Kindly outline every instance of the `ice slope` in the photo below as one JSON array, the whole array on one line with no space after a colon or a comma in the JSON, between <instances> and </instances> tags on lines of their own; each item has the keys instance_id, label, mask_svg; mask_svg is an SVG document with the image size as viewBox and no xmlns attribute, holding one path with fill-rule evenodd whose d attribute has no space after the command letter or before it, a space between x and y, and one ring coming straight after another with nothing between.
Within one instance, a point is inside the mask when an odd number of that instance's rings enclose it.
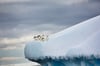
<instances>
[{"instance_id":1,"label":"ice slope","mask_svg":"<svg viewBox=\"0 0 100 66\"><path fill-rule=\"evenodd\" d=\"M79 45L77 45L77 46L70 49L67 53L67 55L79 56L80 55L88 56L88 57L92 55L97 56L99 56L100 58L100 31L98 31L96 32L83 42Z\"/></svg>"},{"instance_id":2,"label":"ice slope","mask_svg":"<svg viewBox=\"0 0 100 66\"><path fill-rule=\"evenodd\" d=\"M49 40L45 42L38 42L34 41L28 42L25 48L25 57L29 59L35 59L44 58L48 56L48 57L55 58L70 56L70 57L73 56L78 56L82 55L89 56L93 54L94 55L100 55L100 48L99 50L100 46L100 15L98 16L97 16L88 20L82 22L69 28L55 34L50 36Z\"/></svg>"}]
</instances>

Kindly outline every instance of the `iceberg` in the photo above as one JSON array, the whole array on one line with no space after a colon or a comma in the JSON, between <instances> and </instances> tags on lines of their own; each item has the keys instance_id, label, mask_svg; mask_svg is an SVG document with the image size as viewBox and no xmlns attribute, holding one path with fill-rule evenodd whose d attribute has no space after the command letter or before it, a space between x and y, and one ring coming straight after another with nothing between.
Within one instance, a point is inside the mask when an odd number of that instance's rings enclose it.
<instances>
[{"instance_id":1,"label":"iceberg","mask_svg":"<svg viewBox=\"0 0 100 66\"><path fill-rule=\"evenodd\" d=\"M25 57L30 60L33 61L40 63L43 66L100 66L100 15L98 16L97 16L82 22L66 29L54 34L50 36L48 41L43 42L31 41L26 44L25 51Z\"/></svg>"}]
</instances>

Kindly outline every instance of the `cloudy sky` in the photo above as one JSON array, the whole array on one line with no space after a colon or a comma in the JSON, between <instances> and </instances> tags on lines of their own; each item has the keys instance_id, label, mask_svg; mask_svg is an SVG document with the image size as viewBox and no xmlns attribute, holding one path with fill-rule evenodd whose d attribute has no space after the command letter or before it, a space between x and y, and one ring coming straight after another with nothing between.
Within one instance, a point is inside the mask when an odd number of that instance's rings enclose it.
<instances>
[{"instance_id":1,"label":"cloudy sky","mask_svg":"<svg viewBox=\"0 0 100 66\"><path fill-rule=\"evenodd\" d=\"M98 15L100 15L100 0L0 0L0 66L1 64L5 64L14 63L23 62L24 54L23 55L23 50L25 43L31 40L34 40L32 39L33 35L38 34L52 34L69 27L74 25L78 23L88 19L94 17Z\"/></svg>"}]
</instances>

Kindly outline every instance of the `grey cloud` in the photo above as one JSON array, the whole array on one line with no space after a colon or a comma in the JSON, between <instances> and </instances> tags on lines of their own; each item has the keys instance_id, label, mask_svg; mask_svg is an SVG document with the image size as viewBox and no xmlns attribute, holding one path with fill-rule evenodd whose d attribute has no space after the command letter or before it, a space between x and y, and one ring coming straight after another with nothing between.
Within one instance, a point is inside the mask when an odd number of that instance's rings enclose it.
<instances>
[{"instance_id":1,"label":"grey cloud","mask_svg":"<svg viewBox=\"0 0 100 66\"><path fill-rule=\"evenodd\" d=\"M24 43L22 44L0 44L0 50L6 50L6 48L9 48L7 50L12 49L10 50L15 49L22 49L23 46L24 48Z\"/></svg>"},{"instance_id":2,"label":"grey cloud","mask_svg":"<svg viewBox=\"0 0 100 66\"><path fill-rule=\"evenodd\" d=\"M38 30L36 31L39 31L40 30L39 28L37 29L36 25L37 26L41 26L42 24L50 24L55 25L59 27L64 26L71 26L87 19L91 18L100 14L100 2L98 0L94 1L95 0L90 0L87 2L86 2L70 5L55 3L58 1L54 0L56 1L47 1L45 0L39 1L40 0L33 2L32 1L26 2L20 2L0 4L1 5L0 8L0 28L1 32L0 32L2 37L5 36L7 37L10 36L22 35L23 33L27 33L26 34L30 32ZM49 30L51 29L51 31L55 31L56 30L52 30L52 28L48 28L48 25L47 28L46 30L43 26L41 28L41 31ZM21 25L21 27L20 28L17 26ZM15 28L18 31L14 31ZM69 1L71 2L73 0ZM57 29L60 30L60 28Z\"/></svg>"}]
</instances>

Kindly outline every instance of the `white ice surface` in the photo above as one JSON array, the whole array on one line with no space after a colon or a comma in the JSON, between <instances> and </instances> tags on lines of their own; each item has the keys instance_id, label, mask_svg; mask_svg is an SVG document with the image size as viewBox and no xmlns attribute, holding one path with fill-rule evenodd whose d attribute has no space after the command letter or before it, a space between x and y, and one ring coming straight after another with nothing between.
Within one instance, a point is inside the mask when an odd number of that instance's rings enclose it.
<instances>
[{"instance_id":1,"label":"white ice surface","mask_svg":"<svg viewBox=\"0 0 100 66\"><path fill-rule=\"evenodd\" d=\"M100 48L99 50L100 46L100 16L97 16L95 17L80 23L69 28L55 34L50 36L49 40L45 42L40 42L32 41L28 43L27 44L25 48L25 54L26 58L33 59L38 59L39 57L43 57L47 56L54 57L65 56L63 57L68 56L83 55L89 55L93 54L96 55L100 55Z\"/></svg>"}]
</instances>

